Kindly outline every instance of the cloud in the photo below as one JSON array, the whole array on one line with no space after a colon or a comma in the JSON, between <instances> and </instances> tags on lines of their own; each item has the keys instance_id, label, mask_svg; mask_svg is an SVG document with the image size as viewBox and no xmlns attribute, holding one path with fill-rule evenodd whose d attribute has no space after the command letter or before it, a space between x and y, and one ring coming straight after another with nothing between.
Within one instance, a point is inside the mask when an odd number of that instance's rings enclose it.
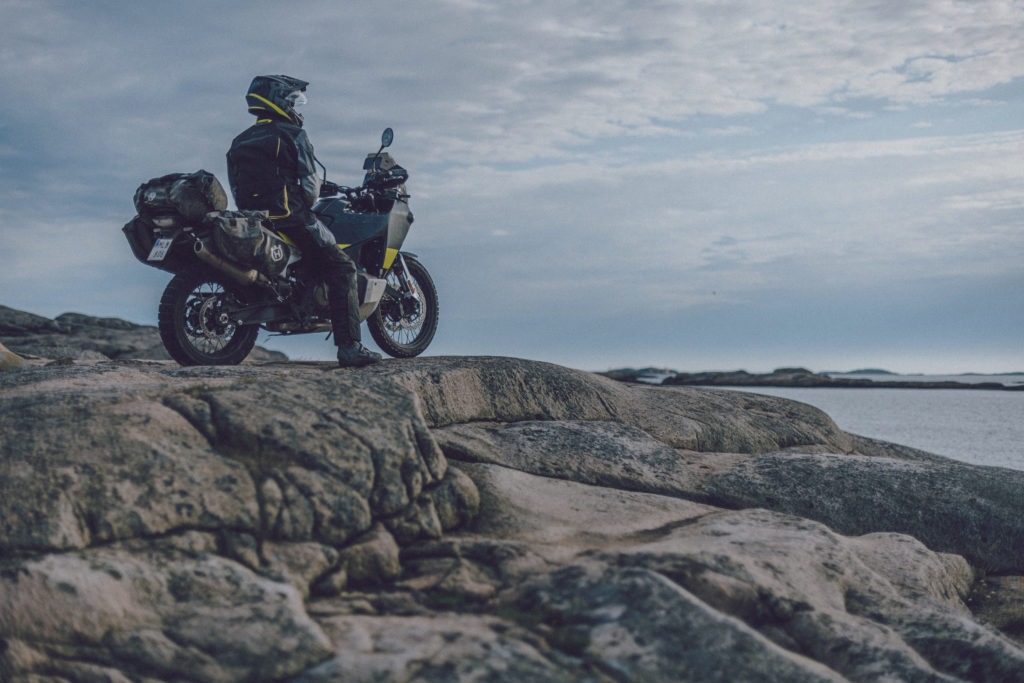
<instances>
[{"instance_id":1,"label":"cloud","mask_svg":"<svg viewBox=\"0 0 1024 683\"><path fill-rule=\"evenodd\" d=\"M292 4L264 1L145 3L7 0L0 10L0 213L0 248L9 260L0 280L9 302L40 312L77 309L140 320L152 317L164 276L132 261L118 229L132 214L131 195L140 182L167 172L205 168L225 179L224 154L231 138L250 122L242 96L255 73L288 73L310 81L307 129L333 181L358 183L360 162L386 124L396 128L395 156L410 172L415 223L408 247L422 254L442 288L447 329L466 331L483 319L513 347L536 348L520 321L540 315L554 320L654 319L764 305L763 291L803 300L808 289L823 297L809 306L834 316L828 298L869 285L885 293L928 278L1021 278L1024 121L1024 10L1012 0L818 1L780 4L756 0L705 2L429 0L400 6L310 0ZM467 348L441 333L437 348ZM73 271L75 287L50 284ZM592 343L612 346L604 332Z\"/></svg>"}]
</instances>

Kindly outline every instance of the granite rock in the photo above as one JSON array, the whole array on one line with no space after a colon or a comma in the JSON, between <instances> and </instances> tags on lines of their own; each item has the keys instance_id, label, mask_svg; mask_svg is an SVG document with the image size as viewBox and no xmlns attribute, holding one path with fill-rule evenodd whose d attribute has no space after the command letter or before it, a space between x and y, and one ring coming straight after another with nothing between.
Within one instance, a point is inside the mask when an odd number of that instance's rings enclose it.
<instances>
[{"instance_id":1,"label":"granite rock","mask_svg":"<svg viewBox=\"0 0 1024 683\"><path fill-rule=\"evenodd\" d=\"M16 681L411 681L838 680L1015 681L1024 665L1014 605L1021 605L1022 527L1021 473L961 464L934 455L845 433L817 409L778 398L695 388L630 385L555 365L508 358L421 358L344 371L325 363L248 363L237 367L181 368L162 362L70 361L0 375L0 679Z\"/></svg>"}]
</instances>

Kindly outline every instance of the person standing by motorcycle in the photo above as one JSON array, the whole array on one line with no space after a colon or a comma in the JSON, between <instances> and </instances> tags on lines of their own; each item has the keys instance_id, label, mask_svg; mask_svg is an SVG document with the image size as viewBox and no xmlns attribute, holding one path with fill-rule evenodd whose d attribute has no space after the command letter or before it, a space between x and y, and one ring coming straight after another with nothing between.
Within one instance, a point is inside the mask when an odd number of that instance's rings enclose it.
<instances>
[{"instance_id":1,"label":"person standing by motorcycle","mask_svg":"<svg viewBox=\"0 0 1024 683\"><path fill-rule=\"evenodd\" d=\"M296 243L313 272L321 275L327 283L329 306L339 365L343 367L364 366L381 361L381 355L368 350L361 343L356 265L337 245L334 236L316 218L311 209L319 197L321 180L316 171L313 147L303 127L303 117L295 110L306 102L305 92L308 82L282 75L256 76L250 85L246 98L249 112L258 118L256 123L235 137L227 154L229 185L239 210L266 210L276 229Z\"/></svg>"}]
</instances>

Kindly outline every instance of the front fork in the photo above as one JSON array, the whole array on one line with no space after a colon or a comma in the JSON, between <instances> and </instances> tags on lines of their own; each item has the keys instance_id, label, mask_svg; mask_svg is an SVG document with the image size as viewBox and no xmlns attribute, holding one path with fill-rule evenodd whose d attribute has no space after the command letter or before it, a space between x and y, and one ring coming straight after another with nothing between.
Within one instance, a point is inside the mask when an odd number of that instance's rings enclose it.
<instances>
[{"instance_id":1,"label":"front fork","mask_svg":"<svg viewBox=\"0 0 1024 683\"><path fill-rule=\"evenodd\" d=\"M408 296L412 298L418 303L419 301L419 296L409 275L409 269L403 256L400 252L397 257L400 264L400 269L398 274L398 278L403 288L403 296Z\"/></svg>"},{"instance_id":2,"label":"front fork","mask_svg":"<svg viewBox=\"0 0 1024 683\"><path fill-rule=\"evenodd\" d=\"M395 322L414 317L419 314L421 303L419 294L409 273L409 269L403 256L400 252L397 257L399 267L393 269L396 273L400 289L396 289L389 283L386 290L386 295L392 299L397 310L392 310L388 317L395 317Z\"/></svg>"}]
</instances>

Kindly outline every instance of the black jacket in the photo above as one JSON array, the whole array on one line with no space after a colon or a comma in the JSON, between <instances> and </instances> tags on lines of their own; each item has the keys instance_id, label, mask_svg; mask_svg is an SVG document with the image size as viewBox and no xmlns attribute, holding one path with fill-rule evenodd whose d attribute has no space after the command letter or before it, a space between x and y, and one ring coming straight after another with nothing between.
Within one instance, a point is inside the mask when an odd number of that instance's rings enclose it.
<instances>
[{"instance_id":1,"label":"black jacket","mask_svg":"<svg viewBox=\"0 0 1024 683\"><path fill-rule=\"evenodd\" d=\"M319 196L320 182L315 165L314 150L306 132L299 125L276 118L262 118L235 138L227 155L229 185L239 210L268 210L271 219L285 223L305 224L311 220L309 211Z\"/></svg>"}]
</instances>

